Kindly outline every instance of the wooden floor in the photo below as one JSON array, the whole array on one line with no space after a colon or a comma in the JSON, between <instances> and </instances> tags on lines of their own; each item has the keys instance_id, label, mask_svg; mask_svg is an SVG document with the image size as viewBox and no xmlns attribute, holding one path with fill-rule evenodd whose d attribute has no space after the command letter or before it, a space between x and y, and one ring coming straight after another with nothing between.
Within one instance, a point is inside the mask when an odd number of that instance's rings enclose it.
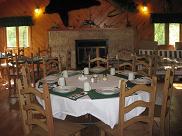
<instances>
[{"instance_id":1,"label":"wooden floor","mask_svg":"<svg viewBox=\"0 0 182 136\"><path fill-rule=\"evenodd\" d=\"M15 99L11 98L12 99L8 98L8 91L0 86L1 87L0 90L0 136L23 136L23 132L21 126L21 122L19 114L18 106L18 102L15 103ZM173 100L172 98L171 115L170 119L171 125L170 131L171 136L182 136L182 89L175 89L174 88ZM93 125L89 125L87 129L86 129L82 132L82 136L98 136L99 134L99 130ZM159 91L161 87L161 84L158 88ZM181 83L181 88L182 88L182 84ZM155 135L158 136L158 134Z\"/></svg>"}]
</instances>

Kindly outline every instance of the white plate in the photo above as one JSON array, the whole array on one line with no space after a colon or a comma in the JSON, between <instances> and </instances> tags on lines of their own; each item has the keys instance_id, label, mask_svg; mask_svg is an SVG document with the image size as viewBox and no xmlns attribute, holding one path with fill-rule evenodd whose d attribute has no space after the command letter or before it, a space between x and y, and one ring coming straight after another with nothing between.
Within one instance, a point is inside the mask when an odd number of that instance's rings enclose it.
<instances>
[{"instance_id":1,"label":"white plate","mask_svg":"<svg viewBox=\"0 0 182 136\"><path fill-rule=\"evenodd\" d=\"M130 81L136 84L150 84L151 82L151 80L150 79L142 78L137 78L137 79Z\"/></svg>"},{"instance_id":2,"label":"white plate","mask_svg":"<svg viewBox=\"0 0 182 136\"><path fill-rule=\"evenodd\" d=\"M58 86L54 88L53 91L62 93L66 93L71 92L75 90L75 87L70 86L66 86L62 87L60 86Z\"/></svg>"},{"instance_id":3,"label":"white plate","mask_svg":"<svg viewBox=\"0 0 182 136\"><path fill-rule=\"evenodd\" d=\"M58 79L59 78L55 75L50 75L45 78L48 83L52 83L57 81Z\"/></svg>"},{"instance_id":4,"label":"white plate","mask_svg":"<svg viewBox=\"0 0 182 136\"><path fill-rule=\"evenodd\" d=\"M101 94L110 95L119 93L119 89L117 88L112 88L106 87L108 88L103 88L99 90L96 90L96 92Z\"/></svg>"},{"instance_id":5,"label":"white plate","mask_svg":"<svg viewBox=\"0 0 182 136\"><path fill-rule=\"evenodd\" d=\"M124 71L117 71L116 73L128 76L130 72L131 73L133 71L126 70ZM134 75L136 75L136 72L133 72Z\"/></svg>"},{"instance_id":6,"label":"white plate","mask_svg":"<svg viewBox=\"0 0 182 136\"><path fill-rule=\"evenodd\" d=\"M106 68L102 67L93 67L95 68L90 68L90 71L94 73L100 73L106 70Z\"/></svg>"}]
</instances>

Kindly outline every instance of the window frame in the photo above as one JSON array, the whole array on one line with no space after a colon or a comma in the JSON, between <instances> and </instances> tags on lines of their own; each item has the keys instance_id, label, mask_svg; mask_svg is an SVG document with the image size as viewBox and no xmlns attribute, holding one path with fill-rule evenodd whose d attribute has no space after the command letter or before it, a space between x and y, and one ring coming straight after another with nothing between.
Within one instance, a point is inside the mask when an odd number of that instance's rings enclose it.
<instances>
[{"instance_id":1,"label":"window frame","mask_svg":"<svg viewBox=\"0 0 182 136\"><path fill-rule=\"evenodd\" d=\"M8 46L7 42L8 44L7 37L7 27L5 27L5 36L6 48L9 49L23 48L30 48L31 46L31 26L25 26L28 27L28 45L25 47L20 47L19 42L19 27L22 27L20 26L14 26L16 29L16 46L14 47L8 47Z\"/></svg>"},{"instance_id":2,"label":"window frame","mask_svg":"<svg viewBox=\"0 0 182 136\"><path fill-rule=\"evenodd\" d=\"M169 34L170 36L169 31L169 24L171 23L164 23L165 25L165 45L169 45ZM180 28L179 33L179 42L182 41L182 23L177 23L180 25L179 28L180 26L179 30ZM155 42L155 24L157 23L153 23L153 39ZM159 46L162 44L158 44ZM174 46L175 48L175 45Z\"/></svg>"}]
</instances>

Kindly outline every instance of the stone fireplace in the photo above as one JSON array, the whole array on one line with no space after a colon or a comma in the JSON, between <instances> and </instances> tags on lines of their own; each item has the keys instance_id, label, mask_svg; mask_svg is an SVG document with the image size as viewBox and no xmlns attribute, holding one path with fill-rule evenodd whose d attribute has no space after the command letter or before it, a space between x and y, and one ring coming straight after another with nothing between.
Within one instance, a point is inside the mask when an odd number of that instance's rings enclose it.
<instances>
[{"instance_id":1,"label":"stone fireplace","mask_svg":"<svg viewBox=\"0 0 182 136\"><path fill-rule=\"evenodd\" d=\"M88 66L89 54L91 59L97 57L105 57L107 56L108 40L106 39L86 39L82 40L76 40L76 68L79 69L83 69L84 67L88 67Z\"/></svg>"},{"instance_id":2,"label":"stone fireplace","mask_svg":"<svg viewBox=\"0 0 182 136\"><path fill-rule=\"evenodd\" d=\"M66 65L66 61L68 56L67 54L68 50L72 54L70 55L71 59L71 68L78 68L80 64L80 60L77 59L81 57L81 61L83 61L84 65L86 65L87 57L87 56L80 55L78 54L85 53L92 53L96 52L96 48L101 52L101 56L107 55L104 53L108 53L109 58L110 57L114 57L120 50L124 49L128 49L132 51L134 48L134 41L135 41L134 37L135 33L133 29L128 27L125 27L116 29L111 29L81 30L61 30L57 31L53 30L54 31L49 31L49 45L52 49L52 56L56 56L60 54L63 58L63 65Z\"/></svg>"}]
</instances>

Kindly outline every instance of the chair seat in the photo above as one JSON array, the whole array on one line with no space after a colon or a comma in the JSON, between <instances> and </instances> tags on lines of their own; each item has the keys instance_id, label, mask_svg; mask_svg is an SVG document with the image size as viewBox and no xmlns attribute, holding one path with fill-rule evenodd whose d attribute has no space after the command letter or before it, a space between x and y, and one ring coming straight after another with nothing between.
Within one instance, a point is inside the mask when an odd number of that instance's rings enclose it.
<instances>
[{"instance_id":1,"label":"chair seat","mask_svg":"<svg viewBox=\"0 0 182 136\"><path fill-rule=\"evenodd\" d=\"M140 122L136 123L124 129L124 136L148 136L150 131L148 125L145 123ZM119 134L119 130L117 124L113 129L109 128L111 127L101 122L97 123L96 126L97 126L103 130L107 133L112 135L113 136L120 136Z\"/></svg>"},{"instance_id":2,"label":"chair seat","mask_svg":"<svg viewBox=\"0 0 182 136\"><path fill-rule=\"evenodd\" d=\"M59 119L54 119L54 124L55 136L70 136L76 134L78 131L79 133L81 129L85 128L85 126L79 124L75 124L67 121L57 120ZM27 136L46 136L49 134L46 131L39 127L34 127L32 130Z\"/></svg>"}]
</instances>

